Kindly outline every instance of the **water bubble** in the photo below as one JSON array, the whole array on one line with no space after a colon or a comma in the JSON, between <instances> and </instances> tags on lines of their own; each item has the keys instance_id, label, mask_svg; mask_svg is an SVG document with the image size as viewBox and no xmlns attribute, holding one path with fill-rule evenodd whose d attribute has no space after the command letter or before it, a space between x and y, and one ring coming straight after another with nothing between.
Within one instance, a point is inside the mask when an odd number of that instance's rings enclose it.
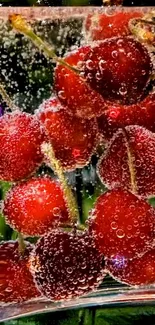
<instances>
[{"instance_id":1,"label":"water bubble","mask_svg":"<svg viewBox=\"0 0 155 325\"><path fill-rule=\"evenodd\" d=\"M65 262L69 262L70 260L71 259L67 256L64 258Z\"/></svg>"},{"instance_id":2,"label":"water bubble","mask_svg":"<svg viewBox=\"0 0 155 325\"><path fill-rule=\"evenodd\" d=\"M119 89L119 94L123 96L127 94L127 90L125 86L121 86Z\"/></svg>"},{"instance_id":3,"label":"water bubble","mask_svg":"<svg viewBox=\"0 0 155 325\"><path fill-rule=\"evenodd\" d=\"M123 238L125 235L124 231L122 229L118 229L116 232L117 237L119 238Z\"/></svg>"},{"instance_id":4,"label":"water bubble","mask_svg":"<svg viewBox=\"0 0 155 325\"><path fill-rule=\"evenodd\" d=\"M87 60L86 62L86 66L88 70L93 70L94 65L92 60Z\"/></svg>"},{"instance_id":5,"label":"water bubble","mask_svg":"<svg viewBox=\"0 0 155 325\"><path fill-rule=\"evenodd\" d=\"M53 213L55 216L59 216L61 213L61 211L59 207L54 207L53 209Z\"/></svg>"},{"instance_id":6,"label":"water bubble","mask_svg":"<svg viewBox=\"0 0 155 325\"><path fill-rule=\"evenodd\" d=\"M113 58L117 58L118 56L118 52L116 51L112 51L111 55L112 55Z\"/></svg>"},{"instance_id":7,"label":"water bubble","mask_svg":"<svg viewBox=\"0 0 155 325\"><path fill-rule=\"evenodd\" d=\"M67 98L66 97L66 96L64 91L62 90L58 92L58 97L62 99L62 100Z\"/></svg>"},{"instance_id":8,"label":"water bubble","mask_svg":"<svg viewBox=\"0 0 155 325\"><path fill-rule=\"evenodd\" d=\"M72 267L68 267L67 269L67 273L70 274L74 273L73 272L73 268Z\"/></svg>"},{"instance_id":9,"label":"water bubble","mask_svg":"<svg viewBox=\"0 0 155 325\"><path fill-rule=\"evenodd\" d=\"M115 230L116 229L118 228L118 224L116 222L112 222L111 224L111 228Z\"/></svg>"},{"instance_id":10,"label":"water bubble","mask_svg":"<svg viewBox=\"0 0 155 325\"><path fill-rule=\"evenodd\" d=\"M105 71L106 65L105 66L106 62L105 60L100 60L98 64L99 66L100 71L102 72L104 69Z\"/></svg>"}]
</instances>

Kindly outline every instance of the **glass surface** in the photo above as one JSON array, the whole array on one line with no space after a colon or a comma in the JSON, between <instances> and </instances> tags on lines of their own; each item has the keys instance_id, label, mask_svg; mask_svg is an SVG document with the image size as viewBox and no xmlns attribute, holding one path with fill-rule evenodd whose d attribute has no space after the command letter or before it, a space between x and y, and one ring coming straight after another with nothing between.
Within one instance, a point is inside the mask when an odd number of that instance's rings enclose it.
<instances>
[{"instance_id":1,"label":"glass surface","mask_svg":"<svg viewBox=\"0 0 155 325\"><path fill-rule=\"evenodd\" d=\"M43 101L55 95L54 84L55 63L47 55L46 46L42 45L41 53L36 45L32 44L32 40L28 40L26 36L22 36L20 32L16 33L8 19L13 14L18 14L23 16L32 27L36 34L49 44L51 52L56 54L58 58L62 57L68 53L76 50L81 46L92 44L92 30L88 31L84 27L88 15L93 14L95 24L97 15L104 15L109 18L108 25L113 21L113 17L119 13L125 13L140 12L143 17L145 14L148 20L142 27L144 31L150 33L142 40L138 38L143 34L136 34L137 41L143 43L148 52L153 63L154 55L153 49L154 43L153 37L154 31L154 19L148 15L155 9L150 7L140 8L94 8L71 7L63 8L35 8L31 7L27 8L4 8L0 7L0 50L1 54L0 65L1 71L0 78L2 87L1 94L1 109L0 113L3 117L4 112L9 112L12 107L11 101L22 111L32 114L38 114L36 111ZM140 286L128 285L122 281L116 281L108 274L103 280L102 284L100 279L98 288L87 295L81 296L73 299L53 302L45 297L38 297L31 300L19 302L2 303L0 309L0 322L2 322L22 317L54 312L59 313L72 310L80 310L81 316L84 310L93 312L93 308L108 308L119 307L142 306L147 305L144 309L149 307L153 315L154 311L155 291L153 281L149 284ZM96 172L96 166L106 147L109 142L110 138L100 142L98 136L98 148L92 150L85 162L75 163L71 171L66 171L65 176L71 186L74 190L78 206L80 218L80 222L84 224L88 216L93 208L97 198L107 190L105 183L101 180ZM61 168L54 174L53 170L47 157L37 171L32 170L30 174L40 176L48 175L53 180L61 176ZM14 226L14 230L5 223L3 216L0 216L0 236L1 241L17 240L18 234ZM138 118L135 123L124 123L128 117L125 115L122 124L114 128L123 128L128 125L138 124L142 127L150 128L154 132L153 115L150 120L149 112L144 118ZM5 200L6 195L12 184L18 186L22 180L31 175L21 177L19 180L12 180L8 182L0 174L0 199ZM152 196L149 200L148 207L144 206L144 210L150 206L155 204L154 198L155 194L154 189L146 180L146 187L143 188L144 194L142 199L145 204L150 196L150 190L152 190ZM152 157L154 151L151 151L146 160L146 171L143 164L143 174L154 176ZM118 100L110 99L106 105L111 107L112 117L117 115ZM4 269L3 265L4 261L3 252L1 252L0 261L0 275L2 290L5 280ZM132 188L132 193L134 185L139 179L135 180L132 171L132 163L130 153L128 151L128 162ZM153 80L138 100L140 106L145 99L152 92ZM78 160L79 150L74 142L74 151L74 160ZM24 237L30 242L36 244L37 238L30 235ZM152 264L147 265L152 270L146 274L147 278L155 268L152 257ZM127 103L129 109L137 104L134 97L134 103ZM94 111L89 118L94 118L94 125L96 122L96 117ZM33 210L33 203L28 202L32 208L27 211L35 214ZM123 96L123 88L121 95L121 100L124 100L126 93L126 89ZM147 143L153 145L151 134ZM58 94L61 100L64 100L61 90ZM25 144L22 139L19 145L21 149ZM85 323L81 321L80 325L89 323L86 316ZM139 193L132 194L140 200ZM20 246L23 242L23 238L19 237ZM150 245L148 250L152 250L153 239ZM83 121L89 121L85 115ZM62 128L61 136L62 140L64 136ZM93 124L90 124L90 129L93 130ZM104 114L104 109L102 114L97 114L99 117ZM141 109L146 109L143 103ZM76 138L80 136L77 130ZM86 131L84 137L89 137ZM149 162L151 167L150 171L148 170ZM60 158L62 164L64 163L63 158ZM112 51L113 56L118 53ZM143 75L147 74L147 69L143 73ZM5 168L9 170L9 166L7 164ZM113 165L107 165L111 167L107 167L113 169ZM133 207L135 215L137 210ZM29 138L29 143L34 140ZM16 204L12 203L11 209ZM91 323L96 325L101 322ZM137 141L139 146L141 139ZM145 156L144 150L141 155ZM74 324L71 316L70 321ZM74 72L70 70L73 73L79 73L79 71ZM140 109L138 114L142 115ZM93 140L91 138L88 146ZM10 171L6 177L12 172L10 168ZM122 202L118 208L121 209ZM143 239L145 244L145 233ZM146 37L150 37L149 42ZM90 112L86 110L86 115ZM140 176L140 181L144 177ZM154 212L149 212L152 216ZM120 234L119 238L124 237ZM136 79L136 88L138 83ZM8 99L5 90L9 96ZM110 95L106 93L107 98ZM125 188L126 184L122 182ZM64 191L64 185L61 184ZM2 201L2 210L4 205ZM66 182L61 179L62 183ZM75 92L77 91L75 84ZM142 209L139 213L143 213ZM148 119L145 123L145 118Z\"/></svg>"}]
</instances>

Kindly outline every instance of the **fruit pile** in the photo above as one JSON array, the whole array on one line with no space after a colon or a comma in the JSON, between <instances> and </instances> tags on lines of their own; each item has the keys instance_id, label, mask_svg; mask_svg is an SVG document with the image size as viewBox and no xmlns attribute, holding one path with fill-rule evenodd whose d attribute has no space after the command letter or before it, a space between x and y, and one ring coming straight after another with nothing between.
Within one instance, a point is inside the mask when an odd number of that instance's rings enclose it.
<instances>
[{"instance_id":1,"label":"fruit pile","mask_svg":"<svg viewBox=\"0 0 155 325\"><path fill-rule=\"evenodd\" d=\"M154 75L152 46L132 34L130 27L133 19L147 20L139 11L130 13L121 11L109 17L105 14L89 15L85 22L85 30L91 40L90 44L80 47L63 58L58 58L52 49L39 38L21 16L13 15L8 18L15 29L31 39L38 46L56 62L55 75L55 95L43 102L34 115L22 112L18 108L10 113L5 113L0 118L0 181L12 182L12 186L6 195L2 205L2 211L7 224L18 233L18 240L0 243L0 301L4 303L24 301L42 295L54 301L68 299L82 295L96 289L108 272L119 281L132 285L145 285L155 283L155 211L147 201L148 197L155 194L155 108L153 88ZM99 154L97 146L104 142L105 150L98 161L97 172L102 183L106 185L107 191L98 197L93 210L89 212L89 217L85 225L81 225L78 219L78 211L74 195L66 179L65 172L85 167L90 161L93 153ZM37 171L42 164L50 166L57 177L46 175L38 176ZM28 237L38 237L35 245L29 244ZM152 31L153 23L148 20L149 36ZM3 90L3 99L7 101L6 97Z\"/></svg>"}]
</instances>

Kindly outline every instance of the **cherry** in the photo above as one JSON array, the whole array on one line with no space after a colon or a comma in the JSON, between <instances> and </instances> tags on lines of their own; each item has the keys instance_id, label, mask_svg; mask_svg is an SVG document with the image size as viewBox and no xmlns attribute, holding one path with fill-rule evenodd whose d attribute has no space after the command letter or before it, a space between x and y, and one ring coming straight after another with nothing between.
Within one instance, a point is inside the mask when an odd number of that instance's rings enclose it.
<instances>
[{"instance_id":1,"label":"cherry","mask_svg":"<svg viewBox=\"0 0 155 325\"><path fill-rule=\"evenodd\" d=\"M84 59L85 63L83 69L86 80L90 85L90 86L102 95L104 99L125 104L133 104L141 100L149 81L150 75L152 72L152 63L148 51L140 42L128 37L123 38L119 37L116 38L108 39L93 46L90 51L86 54Z\"/></svg>"},{"instance_id":2,"label":"cherry","mask_svg":"<svg viewBox=\"0 0 155 325\"><path fill-rule=\"evenodd\" d=\"M134 258L140 253L147 251L149 246L153 241L154 236L153 229L154 231L155 214L153 210L148 203L141 199L137 197L133 194L127 191L118 188L101 195L97 200L92 215L94 219L90 219L90 227L93 231L95 237L96 243L101 253L102 253L107 257L114 257L120 256L126 258Z\"/></svg>"},{"instance_id":3,"label":"cherry","mask_svg":"<svg viewBox=\"0 0 155 325\"><path fill-rule=\"evenodd\" d=\"M59 183L47 177L40 177L36 178L33 178L25 182L18 184L11 189L7 195L4 204L3 212L6 218L7 223L11 224L11 227L22 233L26 235L32 236L37 235L42 235L52 229L54 225L60 222L65 222L69 219L68 212L63 195L62 191L60 187Z\"/></svg>"},{"instance_id":4,"label":"cherry","mask_svg":"<svg viewBox=\"0 0 155 325\"><path fill-rule=\"evenodd\" d=\"M18 181L27 177L31 175L37 168L42 163L43 157L41 151L40 146L44 139L44 134L40 124L36 117L26 113L18 112L6 114L0 117L0 142L1 146L0 155L0 179L7 181Z\"/></svg>"},{"instance_id":5,"label":"cherry","mask_svg":"<svg viewBox=\"0 0 155 325\"><path fill-rule=\"evenodd\" d=\"M130 12L116 12L112 15L102 14L89 14L86 19L84 28L85 28L86 33L90 34L91 39L94 40L103 40L107 38L116 37L127 36L131 34L131 33L128 26L129 20L135 18L142 17L142 12L138 11L134 11Z\"/></svg>"},{"instance_id":6,"label":"cherry","mask_svg":"<svg viewBox=\"0 0 155 325\"><path fill-rule=\"evenodd\" d=\"M56 68L55 73L55 89L59 98L61 102L66 108L68 114L79 117L87 119L99 116L104 112L105 106L105 102L101 95L93 89L91 89L89 85L84 81L82 73L79 75L73 71L63 65L59 64ZM85 56L90 50L90 46L85 46L78 49L74 52L69 53L63 60L72 66L76 66L80 70Z\"/></svg>"},{"instance_id":7,"label":"cherry","mask_svg":"<svg viewBox=\"0 0 155 325\"><path fill-rule=\"evenodd\" d=\"M136 187L137 194L146 197L150 196L155 194L155 184L154 180L155 176L155 135L151 132L142 127L138 126L127 126L124 130L120 130L115 134L110 143L105 153L101 158L98 164L98 172L101 178L102 182L106 184L108 188L112 188L117 185L132 191L131 176L131 168L135 177ZM132 164L129 160L131 159L128 156L128 150L130 153Z\"/></svg>"},{"instance_id":8,"label":"cherry","mask_svg":"<svg viewBox=\"0 0 155 325\"><path fill-rule=\"evenodd\" d=\"M0 289L1 287L0 294L0 301L5 303L14 302L20 302L24 301L40 296L40 294L37 289L34 282L33 283L33 278L29 270L29 256L32 250L33 246L27 242L25 250L23 255L20 254L19 251L18 241L9 241L7 242L1 242L0 245Z\"/></svg>"},{"instance_id":9,"label":"cherry","mask_svg":"<svg viewBox=\"0 0 155 325\"><path fill-rule=\"evenodd\" d=\"M80 168L86 165L89 161L91 157L92 153L96 146L97 142L98 131L97 124L95 119L88 120L79 118L75 116L68 115L66 110L61 104L57 98L51 98L43 103L41 113L39 110L39 117L45 128L45 130L49 140L52 144L55 154L56 158L61 162L62 166L65 170L72 170L76 168Z\"/></svg>"},{"instance_id":10,"label":"cherry","mask_svg":"<svg viewBox=\"0 0 155 325\"><path fill-rule=\"evenodd\" d=\"M150 284L155 283L155 250L154 248L147 252L143 255L131 260L127 259L122 258L124 257L119 258L119 256L115 258L108 259L106 262L106 266L109 271L111 275L119 281L126 283L130 285L146 285Z\"/></svg>"},{"instance_id":11,"label":"cherry","mask_svg":"<svg viewBox=\"0 0 155 325\"><path fill-rule=\"evenodd\" d=\"M155 93L151 94L150 94L141 102L140 103L128 106L122 105L109 105L109 107L104 114L97 119L100 133L104 140L109 140L118 129L118 128L122 128L128 125L138 125L143 126L150 130L154 132L155 130Z\"/></svg>"},{"instance_id":12,"label":"cherry","mask_svg":"<svg viewBox=\"0 0 155 325\"><path fill-rule=\"evenodd\" d=\"M66 232L60 229L59 229L47 234L37 242L31 261L31 268L36 283L40 291L47 297L53 300L62 300L80 296L96 288L100 283L105 275L104 268L104 263L102 254L99 253L95 246L93 239L89 233L85 231L83 232Z\"/></svg>"}]
</instances>

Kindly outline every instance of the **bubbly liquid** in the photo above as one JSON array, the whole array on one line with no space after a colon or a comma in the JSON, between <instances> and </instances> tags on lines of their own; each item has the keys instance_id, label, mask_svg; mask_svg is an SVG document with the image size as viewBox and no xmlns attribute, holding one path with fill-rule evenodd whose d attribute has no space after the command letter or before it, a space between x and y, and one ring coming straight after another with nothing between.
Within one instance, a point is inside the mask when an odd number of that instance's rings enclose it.
<instances>
[{"instance_id":1,"label":"bubbly liquid","mask_svg":"<svg viewBox=\"0 0 155 325\"><path fill-rule=\"evenodd\" d=\"M110 8L102 9L86 8L58 9L18 8L0 9L0 92L1 96L0 109L0 194L1 204L0 227L0 299L2 306L2 320L25 313L25 307L32 312L43 309L56 310L58 306L66 308L95 302L104 304L114 301L118 303L129 300L143 302L146 294L148 300L154 299L155 267L154 230L155 224L154 198L155 194L154 178L155 174L155 130L154 57L155 35L154 14L151 8L132 9ZM22 14L28 26L24 27L20 17L11 14Z\"/></svg>"}]
</instances>

